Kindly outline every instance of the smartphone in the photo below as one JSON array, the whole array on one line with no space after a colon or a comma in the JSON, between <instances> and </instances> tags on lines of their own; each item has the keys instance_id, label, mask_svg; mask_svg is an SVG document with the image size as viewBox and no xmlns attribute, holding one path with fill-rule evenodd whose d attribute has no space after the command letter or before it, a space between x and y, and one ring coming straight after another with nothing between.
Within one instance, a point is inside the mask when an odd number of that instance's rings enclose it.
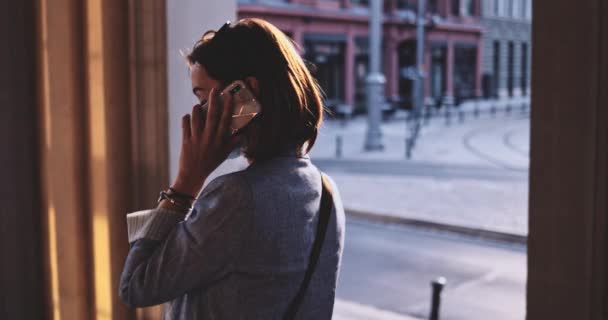
<instances>
[{"instance_id":1,"label":"smartphone","mask_svg":"<svg viewBox=\"0 0 608 320\"><path fill-rule=\"evenodd\" d=\"M232 110L231 133L233 135L240 133L257 115L261 110L261 106L251 91L242 80L237 80L228 85L219 95L219 104L223 106L223 100L229 93L232 97ZM208 108L208 101L202 107L204 114L206 115Z\"/></svg>"}]
</instances>

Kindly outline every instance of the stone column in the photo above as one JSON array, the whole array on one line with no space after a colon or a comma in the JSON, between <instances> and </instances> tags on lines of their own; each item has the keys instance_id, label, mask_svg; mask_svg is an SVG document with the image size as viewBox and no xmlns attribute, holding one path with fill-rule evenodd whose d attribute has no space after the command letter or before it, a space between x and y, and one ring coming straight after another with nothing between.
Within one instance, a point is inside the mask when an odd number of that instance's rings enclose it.
<instances>
[{"instance_id":1,"label":"stone column","mask_svg":"<svg viewBox=\"0 0 608 320\"><path fill-rule=\"evenodd\" d=\"M482 84L483 62L483 42L479 39L477 43L476 64L476 70L475 93L476 97L481 97L483 88L482 89Z\"/></svg>"},{"instance_id":2,"label":"stone column","mask_svg":"<svg viewBox=\"0 0 608 320\"><path fill-rule=\"evenodd\" d=\"M354 34L350 29L347 34L345 53L345 67L344 71L345 87L345 103L351 106L354 106L355 74L354 75L355 51Z\"/></svg>"},{"instance_id":3,"label":"stone column","mask_svg":"<svg viewBox=\"0 0 608 320\"><path fill-rule=\"evenodd\" d=\"M438 0L440 1L442 5L441 6L443 9L443 16L448 18L452 17L451 2L455 0Z\"/></svg>"},{"instance_id":4,"label":"stone column","mask_svg":"<svg viewBox=\"0 0 608 320\"><path fill-rule=\"evenodd\" d=\"M425 44L424 63L424 70L425 74L424 83L425 83L424 90L424 96L425 100L431 96L431 79L432 63L432 59L431 55L432 51L432 46L431 48L430 44L428 40L426 46Z\"/></svg>"},{"instance_id":5,"label":"stone column","mask_svg":"<svg viewBox=\"0 0 608 320\"><path fill-rule=\"evenodd\" d=\"M399 72L398 57L398 44L396 39L388 39L387 48L385 55L386 60L387 96L394 97L398 95Z\"/></svg>"},{"instance_id":6,"label":"stone column","mask_svg":"<svg viewBox=\"0 0 608 320\"><path fill-rule=\"evenodd\" d=\"M454 75L454 43L452 39L449 39L447 43L446 66L446 88L444 98L444 104L449 106L453 105L454 101L454 85L453 81Z\"/></svg>"}]
</instances>

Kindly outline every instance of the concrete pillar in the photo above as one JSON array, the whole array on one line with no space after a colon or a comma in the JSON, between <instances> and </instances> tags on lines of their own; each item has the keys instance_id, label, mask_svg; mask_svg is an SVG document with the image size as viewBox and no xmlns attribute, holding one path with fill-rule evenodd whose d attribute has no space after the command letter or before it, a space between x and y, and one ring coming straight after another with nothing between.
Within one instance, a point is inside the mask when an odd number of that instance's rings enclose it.
<instances>
[{"instance_id":1,"label":"concrete pillar","mask_svg":"<svg viewBox=\"0 0 608 320\"><path fill-rule=\"evenodd\" d=\"M448 18L452 17L451 2L452 0L439 0L441 3L441 7L443 11L443 16Z\"/></svg>"},{"instance_id":2,"label":"concrete pillar","mask_svg":"<svg viewBox=\"0 0 608 320\"><path fill-rule=\"evenodd\" d=\"M386 69L387 89L387 96L394 97L398 95L399 72L398 57L398 44L396 40L390 39L387 44L386 57L387 65Z\"/></svg>"},{"instance_id":3,"label":"concrete pillar","mask_svg":"<svg viewBox=\"0 0 608 320\"><path fill-rule=\"evenodd\" d=\"M352 106L354 105L355 75L354 76L355 51L354 34L350 29L347 33L346 45L345 54L345 59L344 79L346 83L344 87L345 93L345 103Z\"/></svg>"},{"instance_id":4,"label":"concrete pillar","mask_svg":"<svg viewBox=\"0 0 608 320\"><path fill-rule=\"evenodd\" d=\"M477 43L476 64L476 68L475 93L476 97L481 97L482 95L482 84L483 62L483 43L480 39Z\"/></svg>"},{"instance_id":5,"label":"concrete pillar","mask_svg":"<svg viewBox=\"0 0 608 320\"><path fill-rule=\"evenodd\" d=\"M424 70L425 74L424 83L425 83L424 90L424 97L425 99L429 97L430 97L431 93L431 73L430 75L432 68L432 58L431 56L432 48L427 40L427 44L425 45L424 60Z\"/></svg>"},{"instance_id":6,"label":"concrete pillar","mask_svg":"<svg viewBox=\"0 0 608 320\"><path fill-rule=\"evenodd\" d=\"M449 105L453 104L454 98L454 84L453 80L454 76L454 43L452 39L449 39L447 43L446 66L446 88L444 100L444 103Z\"/></svg>"}]
</instances>

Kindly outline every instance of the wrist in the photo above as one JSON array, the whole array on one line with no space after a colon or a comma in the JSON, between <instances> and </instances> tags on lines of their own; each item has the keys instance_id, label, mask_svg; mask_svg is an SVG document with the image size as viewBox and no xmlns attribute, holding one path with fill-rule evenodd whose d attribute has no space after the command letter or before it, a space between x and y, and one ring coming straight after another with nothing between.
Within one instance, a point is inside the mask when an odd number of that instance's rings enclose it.
<instances>
[{"instance_id":1,"label":"wrist","mask_svg":"<svg viewBox=\"0 0 608 320\"><path fill-rule=\"evenodd\" d=\"M184 179L182 179L178 178L171 186L174 190L180 193L191 196L191 197L196 198L201 189L204 182L204 180L203 179L203 183L196 183L188 182Z\"/></svg>"}]
</instances>

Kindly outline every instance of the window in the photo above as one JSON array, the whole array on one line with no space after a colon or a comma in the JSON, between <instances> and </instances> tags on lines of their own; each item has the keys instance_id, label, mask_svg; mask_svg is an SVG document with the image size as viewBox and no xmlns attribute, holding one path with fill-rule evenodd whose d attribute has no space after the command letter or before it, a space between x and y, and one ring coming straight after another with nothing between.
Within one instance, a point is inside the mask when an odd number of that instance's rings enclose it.
<instances>
[{"instance_id":1,"label":"window","mask_svg":"<svg viewBox=\"0 0 608 320\"><path fill-rule=\"evenodd\" d=\"M430 73L431 91L431 96L437 100L441 99L445 93L445 83L446 61L446 44L441 44L439 45L433 45L431 48L431 69Z\"/></svg>"},{"instance_id":2,"label":"window","mask_svg":"<svg viewBox=\"0 0 608 320\"><path fill-rule=\"evenodd\" d=\"M351 4L362 6L368 6L369 4L369 0L351 0Z\"/></svg>"},{"instance_id":3,"label":"window","mask_svg":"<svg viewBox=\"0 0 608 320\"><path fill-rule=\"evenodd\" d=\"M473 44L456 44L454 48L454 72L453 76L454 86L454 97L458 100L473 98L475 95L476 67L477 55L477 47Z\"/></svg>"},{"instance_id":4,"label":"window","mask_svg":"<svg viewBox=\"0 0 608 320\"><path fill-rule=\"evenodd\" d=\"M511 5L511 9L510 13L509 13L512 18L518 18L519 16L518 14L520 11L519 7L520 9L521 0L512 0L510 1Z\"/></svg>"},{"instance_id":5,"label":"window","mask_svg":"<svg viewBox=\"0 0 608 320\"><path fill-rule=\"evenodd\" d=\"M492 15L493 11L493 7L494 1L492 0L481 0L483 1L481 5L482 13L483 16L488 16Z\"/></svg>"},{"instance_id":6,"label":"window","mask_svg":"<svg viewBox=\"0 0 608 320\"><path fill-rule=\"evenodd\" d=\"M499 90L500 86L500 63L501 59L500 48L500 42L498 41L494 41L493 46L493 81L492 85L493 89L493 95L494 97L498 97Z\"/></svg>"},{"instance_id":7,"label":"window","mask_svg":"<svg viewBox=\"0 0 608 320\"><path fill-rule=\"evenodd\" d=\"M453 0L452 3L452 14L455 16L465 16L463 17L471 16L475 13L474 7L475 1L473 0Z\"/></svg>"},{"instance_id":8,"label":"window","mask_svg":"<svg viewBox=\"0 0 608 320\"><path fill-rule=\"evenodd\" d=\"M461 15L460 14L460 6L461 0L452 0L452 5L451 12L452 10L452 15L457 16Z\"/></svg>"},{"instance_id":9,"label":"window","mask_svg":"<svg viewBox=\"0 0 608 320\"><path fill-rule=\"evenodd\" d=\"M522 20L523 19L527 19L527 12L528 2L530 2L530 0L521 0L522 2L520 8L520 12Z\"/></svg>"},{"instance_id":10,"label":"window","mask_svg":"<svg viewBox=\"0 0 608 320\"><path fill-rule=\"evenodd\" d=\"M475 1L473 0L461 0L460 3L460 15L463 16L473 16L475 12Z\"/></svg>"},{"instance_id":11,"label":"window","mask_svg":"<svg viewBox=\"0 0 608 320\"><path fill-rule=\"evenodd\" d=\"M429 0L427 4L427 11L431 13L436 14L439 12L438 9L438 0Z\"/></svg>"},{"instance_id":12,"label":"window","mask_svg":"<svg viewBox=\"0 0 608 320\"><path fill-rule=\"evenodd\" d=\"M498 16L502 16L504 11L504 1L502 0L494 0L494 15L498 17Z\"/></svg>"},{"instance_id":13,"label":"window","mask_svg":"<svg viewBox=\"0 0 608 320\"><path fill-rule=\"evenodd\" d=\"M411 0L397 0L397 8L401 10L409 10L416 11L417 9L417 1Z\"/></svg>"},{"instance_id":14,"label":"window","mask_svg":"<svg viewBox=\"0 0 608 320\"><path fill-rule=\"evenodd\" d=\"M514 0L508 0L510 1L506 1L506 12L504 12L504 16L508 17L512 17L513 10L514 6Z\"/></svg>"}]
</instances>

